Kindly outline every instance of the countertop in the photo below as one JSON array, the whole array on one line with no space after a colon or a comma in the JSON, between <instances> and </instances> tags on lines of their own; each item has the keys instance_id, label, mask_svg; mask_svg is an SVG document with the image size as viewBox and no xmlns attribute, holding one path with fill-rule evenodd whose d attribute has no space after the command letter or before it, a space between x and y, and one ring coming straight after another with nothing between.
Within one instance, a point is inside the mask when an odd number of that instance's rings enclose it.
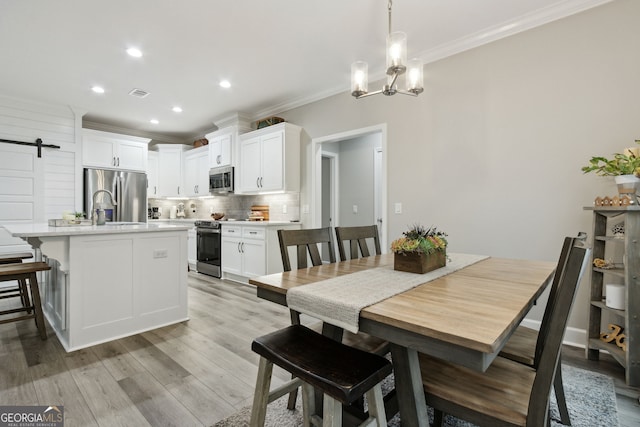
<instances>
[{"instance_id":1,"label":"countertop","mask_svg":"<svg viewBox=\"0 0 640 427\"><path fill-rule=\"evenodd\" d=\"M237 220L220 220L219 223L223 226L230 226L234 225L239 226L253 225L260 226L276 226L283 225L300 224L300 222L282 221L259 221ZM151 224L157 223L159 224L163 223L165 224L169 223L174 224L179 223L192 224L196 221L211 221L210 218L193 219L195 218L183 218L169 219L163 218L161 219L150 219L149 222Z\"/></svg>"},{"instance_id":2,"label":"countertop","mask_svg":"<svg viewBox=\"0 0 640 427\"><path fill-rule=\"evenodd\" d=\"M15 237L49 237L79 235L104 234L131 233L157 232L160 231L176 231L189 230L192 226L188 224L181 225L173 223L159 222L155 223L117 224L102 225L100 226L81 226L59 227L52 227L45 223L15 224L7 224L2 226Z\"/></svg>"}]
</instances>

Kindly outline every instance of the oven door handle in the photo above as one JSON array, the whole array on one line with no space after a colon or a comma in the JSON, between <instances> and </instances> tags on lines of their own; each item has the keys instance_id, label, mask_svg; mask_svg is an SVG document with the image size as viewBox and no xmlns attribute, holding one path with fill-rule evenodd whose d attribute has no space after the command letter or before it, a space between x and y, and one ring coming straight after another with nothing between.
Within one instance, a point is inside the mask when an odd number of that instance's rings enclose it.
<instances>
[{"instance_id":1,"label":"oven door handle","mask_svg":"<svg viewBox=\"0 0 640 427\"><path fill-rule=\"evenodd\" d=\"M220 230L218 229L211 229L201 228L197 228L197 234L220 234Z\"/></svg>"}]
</instances>

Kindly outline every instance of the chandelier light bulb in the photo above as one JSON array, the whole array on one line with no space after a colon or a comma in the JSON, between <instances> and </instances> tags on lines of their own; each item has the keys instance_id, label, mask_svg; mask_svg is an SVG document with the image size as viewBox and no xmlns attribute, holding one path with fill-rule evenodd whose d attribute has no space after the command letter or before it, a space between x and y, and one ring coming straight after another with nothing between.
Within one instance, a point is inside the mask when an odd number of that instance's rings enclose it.
<instances>
[{"instance_id":1,"label":"chandelier light bulb","mask_svg":"<svg viewBox=\"0 0 640 427\"><path fill-rule=\"evenodd\" d=\"M415 58L408 61L406 79L406 89L410 92L416 94L423 92L423 62L419 59Z\"/></svg>"},{"instance_id":2,"label":"chandelier light bulb","mask_svg":"<svg viewBox=\"0 0 640 427\"><path fill-rule=\"evenodd\" d=\"M407 53L406 42L407 38L405 33L401 32L394 32L389 34L387 40L387 74L391 75L396 72L402 73L406 68L406 51Z\"/></svg>"},{"instance_id":3,"label":"chandelier light bulb","mask_svg":"<svg viewBox=\"0 0 640 427\"><path fill-rule=\"evenodd\" d=\"M360 96L368 92L368 63L361 61L357 61L352 64L351 70L352 72L351 87L351 91L353 96Z\"/></svg>"}]
</instances>

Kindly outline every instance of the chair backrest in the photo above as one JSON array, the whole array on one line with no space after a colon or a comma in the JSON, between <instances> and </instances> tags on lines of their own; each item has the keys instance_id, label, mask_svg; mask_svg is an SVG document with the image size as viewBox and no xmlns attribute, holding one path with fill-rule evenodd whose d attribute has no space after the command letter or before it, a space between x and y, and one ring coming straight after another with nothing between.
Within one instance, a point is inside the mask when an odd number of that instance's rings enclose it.
<instances>
[{"instance_id":1,"label":"chair backrest","mask_svg":"<svg viewBox=\"0 0 640 427\"><path fill-rule=\"evenodd\" d=\"M575 245L581 245L586 238L586 233L580 232L577 237L565 237L564 241L558 261L546 305L536 343L533 368L537 368L538 366L544 338L547 334L547 331L551 324L549 319L556 299L556 295L561 276L568 260L568 256L571 248Z\"/></svg>"},{"instance_id":2,"label":"chair backrest","mask_svg":"<svg viewBox=\"0 0 640 427\"><path fill-rule=\"evenodd\" d=\"M362 257L366 257L370 256L369 248L367 243L367 239L373 239L374 247L377 255L381 255L381 249L377 225L372 225L368 226L342 227L336 227L335 229L339 253L341 261L345 261L349 259L355 259L359 258L359 250ZM350 241L350 258L347 258L344 246L344 241Z\"/></svg>"},{"instance_id":3,"label":"chair backrest","mask_svg":"<svg viewBox=\"0 0 640 427\"><path fill-rule=\"evenodd\" d=\"M547 321L548 325L541 340L536 344L540 347L540 355L529 403L527 421L527 426L541 426L545 425L548 415L549 396L556 369L561 369L558 365L560 350L569 315L576 293L577 288L586 265L588 249L574 244L569 249L566 261L562 270L555 273L560 275L557 288Z\"/></svg>"},{"instance_id":4,"label":"chair backrest","mask_svg":"<svg viewBox=\"0 0 640 427\"><path fill-rule=\"evenodd\" d=\"M307 268L307 252L311 260L313 266L321 265L323 263L318 245L327 244L328 248L329 262L333 263L336 262L334 244L330 227L325 228L294 230L278 230L278 235L283 265L284 271L291 271L291 264L289 256L288 247L297 246L297 269Z\"/></svg>"}]
</instances>

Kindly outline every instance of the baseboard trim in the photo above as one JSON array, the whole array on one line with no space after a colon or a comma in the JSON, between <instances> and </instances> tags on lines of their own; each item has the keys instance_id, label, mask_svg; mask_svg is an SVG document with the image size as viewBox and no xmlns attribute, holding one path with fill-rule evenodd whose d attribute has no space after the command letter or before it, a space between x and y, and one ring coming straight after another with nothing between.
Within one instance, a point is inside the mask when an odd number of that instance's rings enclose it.
<instances>
[{"instance_id":1,"label":"baseboard trim","mask_svg":"<svg viewBox=\"0 0 640 427\"><path fill-rule=\"evenodd\" d=\"M563 343L565 345L573 346L574 347L585 348L586 338L586 330L572 327L567 327L564 338ZM541 322L542 321L536 320L525 319L522 321L522 325L532 329L539 330Z\"/></svg>"}]
</instances>

